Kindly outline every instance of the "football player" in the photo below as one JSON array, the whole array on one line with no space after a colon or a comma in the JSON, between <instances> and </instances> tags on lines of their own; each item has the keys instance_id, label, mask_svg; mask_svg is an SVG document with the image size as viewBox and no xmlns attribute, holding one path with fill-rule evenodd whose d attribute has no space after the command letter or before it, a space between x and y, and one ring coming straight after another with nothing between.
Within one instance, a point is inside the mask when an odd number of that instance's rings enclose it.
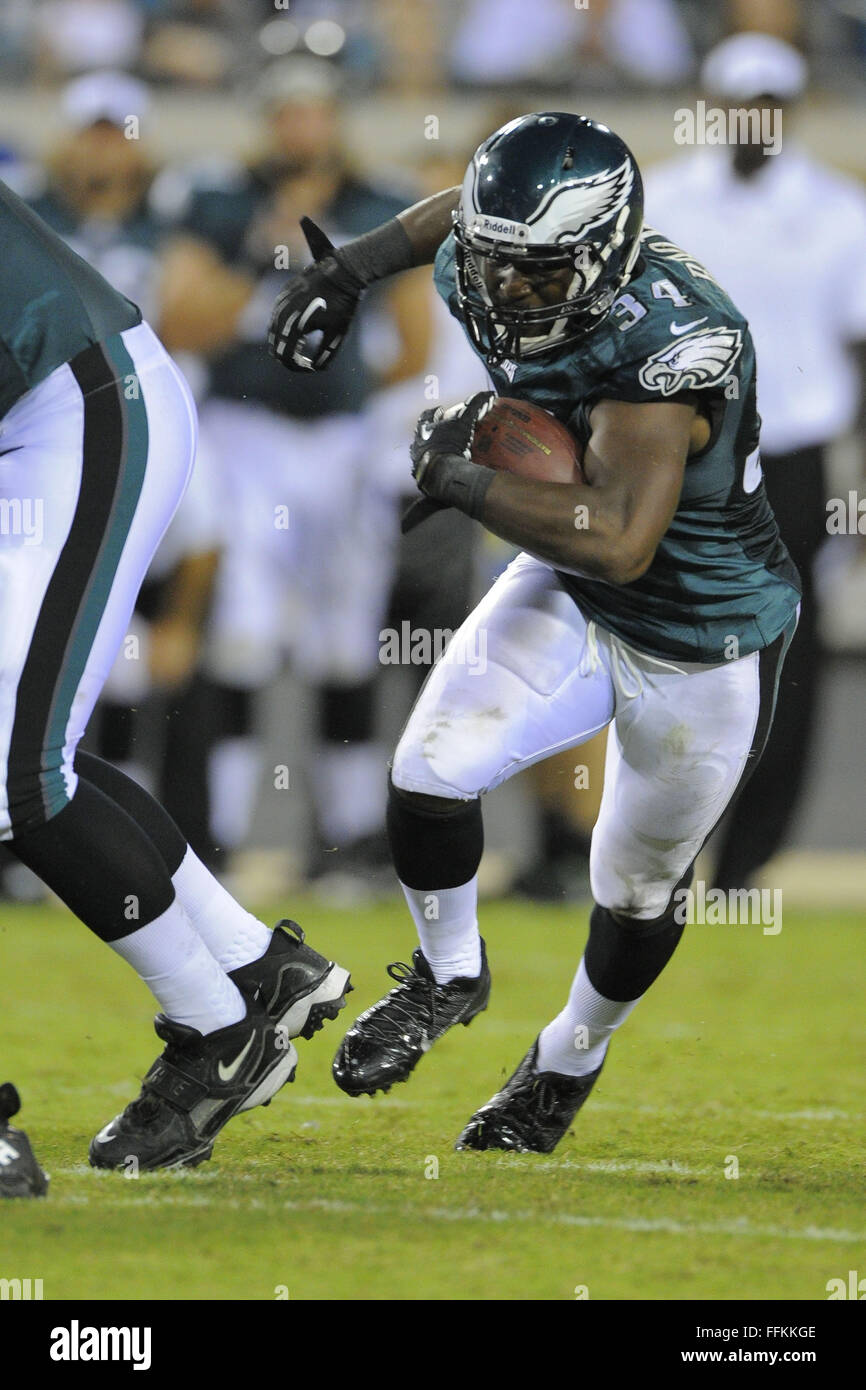
<instances>
[{"instance_id":1,"label":"football player","mask_svg":"<svg viewBox=\"0 0 866 1390\"><path fill-rule=\"evenodd\" d=\"M378 650L399 527L397 508L370 465L368 413L379 386L415 377L427 361L430 309L423 273L389 286L377 305L370 300L333 373L313 383L289 379L266 353L265 334L271 305L288 265L303 264L305 246L296 226L300 212L312 208L336 240L356 237L404 208L408 199L371 182L347 160L341 81L331 62L298 55L267 66L258 84L262 143L257 159L195 174L178 200L176 235L167 252L162 287L161 330L170 349L198 353L207 360L211 392L201 408L202 427L214 451L222 506L232 518L216 583L204 661L217 732L209 769L214 837L229 852L245 845L257 798L262 751L258 733L260 698L290 653L295 673L315 690L315 748L309 775L318 833L310 867L314 878L343 863L361 870L384 819L383 755L375 736L375 684ZM378 316L386 337L395 336L396 360L382 375L365 356L362 333Z\"/></svg>"},{"instance_id":2,"label":"football player","mask_svg":"<svg viewBox=\"0 0 866 1390\"><path fill-rule=\"evenodd\" d=\"M472 461L473 430L492 398L481 392L463 406L423 414L410 453L425 512L435 503L468 512L496 534L525 548L461 627L423 689L397 747L391 770L389 828L394 863L421 941L411 964L388 967L396 988L358 1019L338 1050L333 1075L348 1094L375 1093L405 1079L446 1029L469 1021L488 1004L490 975L476 917L476 874L482 850L481 794L528 765L585 740L610 723L603 798L591 845L592 910L587 946L563 1011L542 1030L503 1089L467 1121L457 1147L551 1152L598 1079L612 1035L669 962L684 929L683 898L697 853L761 753L771 721L780 668L797 621L799 582L765 497L759 466L754 353L746 320L698 261L643 224L641 175L627 146L609 129L583 116L547 111L512 120L479 147L462 183L335 252L308 226L316 263L278 298L271 325L271 349L293 369L321 368L336 352L365 285L403 266L435 259L435 283L487 365L497 391L542 405L570 428L582 445L586 484L546 483L488 469ZM486 670L471 670L482 637L486 643Z\"/></svg>"},{"instance_id":3,"label":"football player","mask_svg":"<svg viewBox=\"0 0 866 1390\"><path fill-rule=\"evenodd\" d=\"M107 283L6 186L0 183L0 605L0 684L0 839L147 982L161 1007L155 1028L166 1047L146 1076L140 1096L94 1138L89 1155L94 1166L151 1168L199 1162L209 1156L217 1133L234 1114L267 1101L293 1076L298 1056L290 1039L311 1033L343 1005L348 973L306 946L298 927L272 932L231 898L194 855L171 819L147 793L111 765L76 749L125 634L144 573L188 483L196 442L196 411L185 380L135 305Z\"/></svg>"}]
</instances>

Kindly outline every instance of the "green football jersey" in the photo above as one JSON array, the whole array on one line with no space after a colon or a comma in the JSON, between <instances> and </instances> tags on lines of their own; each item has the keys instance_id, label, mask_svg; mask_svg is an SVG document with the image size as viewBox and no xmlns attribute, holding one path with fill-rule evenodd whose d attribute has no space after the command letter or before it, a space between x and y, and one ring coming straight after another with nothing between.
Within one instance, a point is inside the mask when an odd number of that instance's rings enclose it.
<instances>
[{"instance_id":1,"label":"green football jersey","mask_svg":"<svg viewBox=\"0 0 866 1390\"><path fill-rule=\"evenodd\" d=\"M137 306L116 291L6 186L0 181L0 416L5 415L17 400L58 368L92 345L141 322L141 314Z\"/></svg>"},{"instance_id":2,"label":"green football jersey","mask_svg":"<svg viewBox=\"0 0 866 1390\"><path fill-rule=\"evenodd\" d=\"M659 657L709 663L744 655L769 645L791 624L800 595L799 576L782 542L762 483L758 450L760 421L756 407L756 373L754 349L746 320L702 265L651 228L645 228L636 272L600 326L579 342L522 363L503 361L488 368L497 393L541 405L565 424L585 446L590 436L589 412L602 399L644 402L699 398L712 427L708 445L688 459L678 508L645 575L625 586L558 571L563 586L589 616L639 649ZM458 320L453 237L448 237L437 254L434 274L438 290Z\"/></svg>"}]
</instances>

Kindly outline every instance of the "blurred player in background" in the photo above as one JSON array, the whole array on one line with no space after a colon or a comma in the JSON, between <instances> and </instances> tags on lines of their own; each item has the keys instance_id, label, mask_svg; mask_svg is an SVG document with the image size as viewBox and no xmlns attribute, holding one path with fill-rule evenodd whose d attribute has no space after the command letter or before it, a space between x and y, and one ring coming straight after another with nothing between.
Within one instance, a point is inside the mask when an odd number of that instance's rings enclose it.
<instances>
[{"instance_id":1,"label":"blurred player in background","mask_svg":"<svg viewBox=\"0 0 866 1390\"><path fill-rule=\"evenodd\" d=\"M230 897L197 858L168 814L134 780L78 746L125 635L144 575L189 481L196 443L196 409L185 380L135 304L116 291L12 192L0 184L0 393L3 525L0 529L0 680L6 695L0 715L0 839L104 942L133 967L161 1005L155 1027L166 1048L144 1079L141 1095L91 1141L90 1160L97 1167L151 1168L198 1162L210 1155L217 1132L238 1112L268 1101L294 1074L297 1056L290 1038L311 1033L342 1006L349 975L306 946L300 929L271 931Z\"/></svg>"},{"instance_id":2,"label":"blurred player in background","mask_svg":"<svg viewBox=\"0 0 866 1390\"><path fill-rule=\"evenodd\" d=\"M789 135L788 112L806 90L807 66L799 51L775 36L743 32L726 39L706 57L701 76L709 105L774 112L782 147L770 154L760 141L708 147L649 170L646 185L647 220L698 256L727 289L748 319L756 345L763 481L786 545L801 574L804 595L801 618L786 661L773 728L759 766L723 824L717 842L716 884L724 890L750 885L757 871L784 846L799 807L812 753L821 684L822 655L815 587L815 560L827 534L827 452L833 441L856 425L862 432L866 423L866 194L858 184L805 154Z\"/></svg>"},{"instance_id":3,"label":"blurred player in background","mask_svg":"<svg viewBox=\"0 0 866 1390\"><path fill-rule=\"evenodd\" d=\"M388 315L395 339L388 349L390 365L378 372L365 358L361 332L354 331L333 373L320 378L292 380L268 355L264 341L270 306L286 272L307 256L296 226L301 213L312 208L337 241L365 231L407 204L407 197L381 189L353 171L345 154L337 73L325 60L297 57L266 69L259 88L266 147L249 165L227 164L218 177L192 179L177 208L178 234L164 265L162 326L168 345L207 357L212 391L202 411L202 431L219 458L222 504L231 523L215 593L206 667L222 714L211 763L212 822L218 843L232 849L245 841L258 791L260 764L255 701L290 651L297 673L317 690L317 729L309 765L320 846L346 852L381 831L384 813L383 753L375 742L375 679L378 669L378 642L392 577L397 521L392 491L382 478L383 456L366 414L374 391L418 375L427 360L430 340L429 287L421 277L402 277L372 308Z\"/></svg>"}]
</instances>

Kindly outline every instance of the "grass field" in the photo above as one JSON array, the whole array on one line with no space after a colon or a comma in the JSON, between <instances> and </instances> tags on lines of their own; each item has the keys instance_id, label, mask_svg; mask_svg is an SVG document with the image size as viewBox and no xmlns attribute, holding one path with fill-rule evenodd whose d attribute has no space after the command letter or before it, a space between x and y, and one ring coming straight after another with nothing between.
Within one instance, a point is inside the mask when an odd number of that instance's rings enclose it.
<instances>
[{"instance_id":1,"label":"grass field","mask_svg":"<svg viewBox=\"0 0 866 1390\"><path fill-rule=\"evenodd\" d=\"M384 991L386 962L409 958L414 942L406 914L397 904L339 914L298 901L292 906L314 943L351 967L357 988L341 1021L300 1047L299 1077L269 1108L238 1118L223 1132L211 1162L185 1174L146 1174L136 1180L87 1168L89 1138L137 1092L139 1078L158 1051L149 995L130 970L63 912L39 908L3 908L0 940L3 981L0 1080L14 1080L24 1096L22 1122L53 1182L46 1202L3 1204L0 1276L43 1278L45 1298L300 1299L574 1299L581 1285L592 1299L826 1299L826 1281L866 1267L862 996L858 985L864 923L857 915L787 915L780 935L763 936L760 926L691 926L670 966L615 1040L606 1072L574 1129L552 1157L454 1153L453 1141L468 1116L497 1089L545 1021L558 1011L584 942L586 912L490 903L482 914L494 981L489 1012L440 1042L407 1085L377 1099L343 1097L330 1078L330 1062L345 1025Z\"/></svg>"}]
</instances>

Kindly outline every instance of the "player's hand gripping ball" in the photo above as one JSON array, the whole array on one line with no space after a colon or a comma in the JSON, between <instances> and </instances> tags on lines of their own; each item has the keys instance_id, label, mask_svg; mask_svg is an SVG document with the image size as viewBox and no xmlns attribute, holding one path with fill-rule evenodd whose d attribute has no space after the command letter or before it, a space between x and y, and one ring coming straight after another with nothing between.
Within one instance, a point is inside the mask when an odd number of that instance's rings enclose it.
<instances>
[{"instance_id":1,"label":"player's hand gripping ball","mask_svg":"<svg viewBox=\"0 0 866 1390\"><path fill-rule=\"evenodd\" d=\"M448 408L438 407L426 410L419 417L410 450L413 467L413 477L421 490L435 496L435 483L433 477L437 456L460 456L470 460L473 441L478 424L490 410L496 398L493 392L478 392L467 400Z\"/></svg>"},{"instance_id":2,"label":"player's hand gripping ball","mask_svg":"<svg viewBox=\"0 0 866 1390\"><path fill-rule=\"evenodd\" d=\"M511 472L532 480L565 484L587 482L581 468L582 450L575 436L549 412L532 403L482 392L455 407L425 411L420 418L410 450L415 480L426 496L412 504L402 520L402 531L406 533L445 505L455 505L472 515L480 515L479 505L494 472Z\"/></svg>"}]
</instances>

